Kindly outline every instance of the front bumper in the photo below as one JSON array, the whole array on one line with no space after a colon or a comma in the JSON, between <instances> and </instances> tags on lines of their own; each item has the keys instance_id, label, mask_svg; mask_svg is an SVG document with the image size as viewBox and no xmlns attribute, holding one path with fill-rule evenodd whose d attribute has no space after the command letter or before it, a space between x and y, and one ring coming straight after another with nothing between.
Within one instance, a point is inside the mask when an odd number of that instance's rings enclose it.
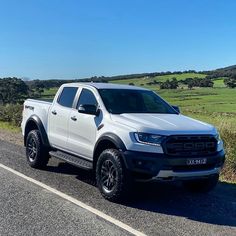
<instances>
[{"instance_id":1,"label":"front bumper","mask_svg":"<svg viewBox=\"0 0 236 236\"><path fill-rule=\"evenodd\" d=\"M123 152L124 161L127 169L133 173L136 179L145 180L152 180L150 179L159 180L165 180L182 179L199 177L203 177L219 173L224 163L225 159L225 154L224 150L223 150L213 155L207 156L191 156L177 157L169 156L165 154L128 151ZM187 159L190 159L207 158L207 163L203 165L187 165Z\"/></svg>"},{"instance_id":2,"label":"front bumper","mask_svg":"<svg viewBox=\"0 0 236 236\"><path fill-rule=\"evenodd\" d=\"M169 180L186 179L190 179L198 177L206 177L210 175L220 174L221 167L217 167L209 170L195 171L176 172L175 172L171 170L160 170L158 174L158 175L153 177L152 180Z\"/></svg>"}]
</instances>

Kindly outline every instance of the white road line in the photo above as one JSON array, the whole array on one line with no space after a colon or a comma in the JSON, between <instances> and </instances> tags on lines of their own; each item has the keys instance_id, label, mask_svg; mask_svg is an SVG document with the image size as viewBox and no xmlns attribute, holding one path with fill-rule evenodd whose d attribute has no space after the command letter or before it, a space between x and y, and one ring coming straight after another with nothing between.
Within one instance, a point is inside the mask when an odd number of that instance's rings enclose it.
<instances>
[{"instance_id":1,"label":"white road line","mask_svg":"<svg viewBox=\"0 0 236 236\"><path fill-rule=\"evenodd\" d=\"M66 200L71 202L84 209L96 215L113 224L121 228L134 235L139 236L146 236L145 234L125 224L120 221L115 219L96 209L90 206L89 206L82 202L72 197L53 188L43 183L38 181L19 172L2 164L0 164L0 167L22 178L39 186L57 195Z\"/></svg>"}]
</instances>

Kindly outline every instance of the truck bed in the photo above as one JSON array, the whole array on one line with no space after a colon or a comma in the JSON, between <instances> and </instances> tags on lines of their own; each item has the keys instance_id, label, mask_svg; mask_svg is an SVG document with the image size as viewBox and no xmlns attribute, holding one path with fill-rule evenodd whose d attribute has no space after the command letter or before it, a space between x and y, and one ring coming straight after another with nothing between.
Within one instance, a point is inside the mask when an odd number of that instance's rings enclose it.
<instances>
[{"instance_id":1,"label":"truck bed","mask_svg":"<svg viewBox=\"0 0 236 236\"><path fill-rule=\"evenodd\" d=\"M25 126L25 122L33 115L38 116L42 122L45 129L46 131L48 127L48 114L52 104L52 102L42 100L32 99L28 99L24 102L23 117L23 118L21 126L23 127ZM23 134L24 136L24 129L22 129Z\"/></svg>"}]
</instances>

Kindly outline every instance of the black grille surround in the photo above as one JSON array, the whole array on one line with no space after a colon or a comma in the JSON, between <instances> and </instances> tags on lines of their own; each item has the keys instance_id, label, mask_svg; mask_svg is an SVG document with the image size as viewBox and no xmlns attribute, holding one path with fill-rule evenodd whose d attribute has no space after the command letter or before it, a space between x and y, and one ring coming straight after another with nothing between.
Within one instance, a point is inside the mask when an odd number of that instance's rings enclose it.
<instances>
[{"instance_id":1,"label":"black grille surround","mask_svg":"<svg viewBox=\"0 0 236 236\"><path fill-rule=\"evenodd\" d=\"M162 146L164 153L168 155L169 156L183 157L190 156L188 157L197 156L208 156L216 153L217 151L217 141L215 137L211 135L173 135L168 137L163 141Z\"/></svg>"}]
</instances>

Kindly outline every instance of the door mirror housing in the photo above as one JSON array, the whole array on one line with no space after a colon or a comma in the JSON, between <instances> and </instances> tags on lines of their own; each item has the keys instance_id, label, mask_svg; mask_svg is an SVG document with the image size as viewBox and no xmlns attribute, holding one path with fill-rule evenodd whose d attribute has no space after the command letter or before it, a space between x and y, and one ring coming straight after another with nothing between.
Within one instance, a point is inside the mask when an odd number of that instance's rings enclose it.
<instances>
[{"instance_id":1,"label":"door mirror housing","mask_svg":"<svg viewBox=\"0 0 236 236\"><path fill-rule=\"evenodd\" d=\"M172 105L172 108L179 113L180 113L180 108L178 106Z\"/></svg>"},{"instance_id":2,"label":"door mirror housing","mask_svg":"<svg viewBox=\"0 0 236 236\"><path fill-rule=\"evenodd\" d=\"M98 116L100 112L100 110L96 107L98 106L87 104L81 104L78 109L79 114L80 113L93 115Z\"/></svg>"}]
</instances>

